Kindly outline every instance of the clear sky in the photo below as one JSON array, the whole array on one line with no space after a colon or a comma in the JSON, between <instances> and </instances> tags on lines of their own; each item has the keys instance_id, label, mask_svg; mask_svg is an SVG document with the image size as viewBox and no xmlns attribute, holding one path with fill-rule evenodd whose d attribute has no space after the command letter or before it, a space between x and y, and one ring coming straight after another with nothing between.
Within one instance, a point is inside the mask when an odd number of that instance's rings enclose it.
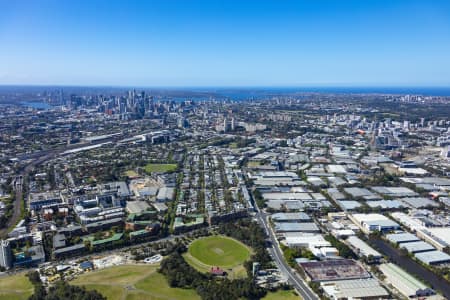
<instances>
[{"instance_id":1,"label":"clear sky","mask_svg":"<svg viewBox=\"0 0 450 300\"><path fill-rule=\"evenodd\" d=\"M209 1L169 0L154 1L40 0L0 0L0 84L114 85L127 86L415 86L450 86L450 1L428 0L365 0L349 1L295 0L254 1L238 0Z\"/></svg>"}]
</instances>

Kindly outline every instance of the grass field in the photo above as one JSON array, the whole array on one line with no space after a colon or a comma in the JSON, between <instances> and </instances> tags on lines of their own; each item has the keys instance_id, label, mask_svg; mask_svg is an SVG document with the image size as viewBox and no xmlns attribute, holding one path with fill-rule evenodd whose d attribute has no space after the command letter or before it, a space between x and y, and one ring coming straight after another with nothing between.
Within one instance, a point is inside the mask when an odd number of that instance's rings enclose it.
<instances>
[{"instance_id":1,"label":"grass field","mask_svg":"<svg viewBox=\"0 0 450 300\"><path fill-rule=\"evenodd\" d=\"M240 242L234 239L223 236L211 236L195 240L189 247L189 254L200 262L209 266L232 267L243 263L250 257L251 251L249 248Z\"/></svg>"},{"instance_id":2,"label":"grass field","mask_svg":"<svg viewBox=\"0 0 450 300\"><path fill-rule=\"evenodd\" d=\"M188 253L184 253L183 256L186 262L199 272L205 273L210 272L211 266L212 265L207 265L202 263L198 260ZM247 277L247 272L245 268L242 264L238 265L224 268L227 273L227 277L230 279L234 279L245 278Z\"/></svg>"},{"instance_id":3,"label":"grass field","mask_svg":"<svg viewBox=\"0 0 450 300\"><path fill-rule=\"evenodd\" d=\"M139 265L122 265L88 273L82 275L70 283L71 284L84 286L88 289L94 289L98 291L110 300L135 300L140 299L147 300L174 300L178 299L195 300L200 299L194 290L175 288L170 288L163 275L157 272L158 265L147 266Z\"/></svg>"},{"instance_id":4,"label":"grass field","mask_svg":"<svg viewBox=\"0 0 450 300\"><path fill-rule=\"evenodd\" d=\"M249 161L247 164L247 165L249 168L256 167L260 166L262 164L258 161Z\"/></svg>"},{"instance_id":5,"label":"grass field","mask_svg":"<svg viewBox=\"0 0 450 300\"><path fill-rule=\"evenodd\" d=\"M0 277L0 300L19 300L26 299L33 294L34 289L32 284L24 274L17 275Z\"/></svg>"},{"instance_id":6,"label":"grass field","mask_svg":"<svg viewBox=\"0 0 450 300\"><path fill-rule=\"evenodd\" d=\"M149 295L153 295L157 299L200 299L200 297L196 294L195 290L176 288L169 288L169 287L165 278L162 274L156 272L142 280L138 282L135 286L136 288L145 292Z\"/></svg>"},{"instance_id":7,"label":"grass field","mask_svg":"<svg viewBox=\"0 0 450 300\"><path fill-rule=\"evenodd\" d=\"M147 173L158 172L169 172L174 171L177 169L177 165L175 164L148 164L145 166L145 170Z\"/></svg>"},{"instance_id":8,"label":"grass field","mask_svg":"<svg viewBox=\"0 0 450 300\"><path fill-rule=\"evenodd\" d=\"M275 292L270 292L261 300L298 300L303 299L298 295L296 294L294 290L280 290Z\"/></svg>"},{"instance_id":9,"label":"grass field","mask_svg":"<svg viewBox=\"0 0 450 300\"><path fill-rule=\"evenodd\" d=\"M134 178L139 176L139 175L136 171L132 170L127 170L129 171L124 172L124 175L130 178Z\"/></svg>"}]
</instances>

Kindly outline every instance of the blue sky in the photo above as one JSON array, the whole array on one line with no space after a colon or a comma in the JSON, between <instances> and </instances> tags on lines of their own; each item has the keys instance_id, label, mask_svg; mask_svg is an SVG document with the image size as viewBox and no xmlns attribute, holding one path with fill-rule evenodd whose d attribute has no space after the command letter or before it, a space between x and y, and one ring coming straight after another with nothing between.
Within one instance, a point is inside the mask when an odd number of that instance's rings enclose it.
<instances>
[{"instance_id":1,"label":"blue sky","mask_svg":"<svg viewBox=\"0 0 450 300\"><path fill-rule=\"evenodd\" d=\"M127 86L450 86L450 1L426 0L385 0L331 1L313 0L235 1L231 0L215 1L164 0L160 1L36 0L0 0L0 84L114 85Z\"/></svg>"}]
</instances>

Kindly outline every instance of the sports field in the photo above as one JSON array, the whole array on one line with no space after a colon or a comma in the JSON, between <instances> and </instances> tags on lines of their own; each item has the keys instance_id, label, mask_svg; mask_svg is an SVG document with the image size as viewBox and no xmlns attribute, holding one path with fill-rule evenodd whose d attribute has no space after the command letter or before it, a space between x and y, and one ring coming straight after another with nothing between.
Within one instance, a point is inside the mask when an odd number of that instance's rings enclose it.
<instances>
[{"instance_id":1,"label":"sports field","mask_svg":"<svg viewBox=\"0 0 450 300\"><path fill-rule=\"evenodd\" d=\"M154 164L150 163L145 166L145 170L147 173L160 172L169 172L174 171L177 169L177 165L175 164Z\"/></svg>"},{"instance_id":2,"label":"sports field","mask_svg":"<svg viewBox=\"0 0 450 300\"><path fill-rule=\"evenodd\" d=\"M19 300L26 299L33 294L34 290L33 286L26 276L23 274L17 274L19 275L7 276L9 275L0 277L0 300Z\"/></svg>"},{"instance_id":3,"label":"sports field","mask_svg":"<svg viewBox=\"0 0 450 300\"><path fill-rule=\"evenodd\" d=\"M105 296L109 300L133 300L137 299L150 300L174 300L178 299L195 300L200 299L194 290L175 288L171 288L162 274L157 272L158 265L147 266L141 265L123 265L109 268L84 274L80 276L75 280L70 282L70 284L84 286L88 289L95 289Z\"/></svg>"},{"instance_id":4,"label":"sports field","mask_svg":"<svg viewBox=\"0 0 450 300\"><path fill-rule=\"evenodd\" d=\"M127 170L129 171L125 171L124 174L126 176L130 178L134 178L139 177L139 175L136 171L132 170Z\"/></svg>"},{"instance_id":5,"label":"sports field","mask_svg":"<svg viewBox=\"0 0 450 300\"><path fill-rule=\"evenodd\" d=\"M251 252L249 248L237 240L223 236L211 236L195 240L189 247L189 254L204 264L210 266L231 267L244 263L250 256Z\"/></svg>"}]
</instances>

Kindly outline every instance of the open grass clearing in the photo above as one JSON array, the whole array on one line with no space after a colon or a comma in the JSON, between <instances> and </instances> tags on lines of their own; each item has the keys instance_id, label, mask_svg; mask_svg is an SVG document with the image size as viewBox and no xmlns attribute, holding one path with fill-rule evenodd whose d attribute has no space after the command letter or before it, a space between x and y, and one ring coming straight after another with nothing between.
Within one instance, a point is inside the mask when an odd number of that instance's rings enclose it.
<instances>
[{"instance_id":1,"label":"open grass clearing","mask_svg":"<svg viewBox=\"0 0 450 300\"><path fill-rule=\"evenodd\" d=\"M136 299L151 300L175 300L179 299L194 300L198 300L201 298L196 294L195 290L175 288L171 288L163 275L157 272L159 265L122 265L108 268L83 274L69 284L84 286L88 289L95 289L110 300L132 300Z\"/></svg>"},{"instance_id":2,"label":"open grass clearing","mask_svg":"<svg viewBox=\"0 0 450 300\"><path fill-rule=\"evenodd\" d=\"M270 292L261 300L298 300L303 299L293 290L279 290L275 292Z\"/></svg>"},{"instance_id":3,"label":"open grass clearing","mask_svg":"<svg viewBox=\"0 0 450 300\"><path fill-rule=\"evenodd\" d=\"M250 168L254 168L259 166L262 164L258 161L249 161L247 164L248 167Z\"/></svg>"},{"instance_id":4,"label":"open grass clearing","mask_svg":"<svg viewBox=\"0 0 450 300\"><path fill-rule=\"evenodd\" d=\"M200 299L195 290L190 289L174 288L170 288L164 276L159 273L155 272L139 282L135 284L136 289L144 291L153 296L162 299L184 299L188 300L193 299Z\"/></svg>"},{"instance_id":5,"label":"open grass clearing","mask_svg":"<svg viewBox=\"0 0 450 300\"><path fill-rule=\"evenodd\" d=\"M176 170L177 169L177 165L175 164L160 164L150 163L145 166L145 170L147 173L160 172L171 172Z\"/></svg>"},{"instance_id":6,"label":"open grass clearing","mask_svg":"<svg viewBox=\"0 0 450 300\"><path fill-rule=\"evenodd\" d=\"M26 295L24 294L12 292L8 292L0 291L0 300L24 300L28 299L31 294Z\"/></svg>"},{"instance_id":7,"label":"open grass clearing","mask_svg":"<svg viewBox=\"0 0 450 300\"><path fill-rule=\"evenodd\" d=\"M136 282L143 278L144 278L157 270L157 266L153 265L149 266L139 265L120 265L122 266L117 266L103 269L86 273L80 276L71 282L72 284L76 284L80 285L85 284L106 284L113 285L115 284L120 285L127 284L131 282Z\"/></svg>"},{"instance_id":8,"label":"open grass clearing","mask_svg":"<svg viewBox=\"0 0 450 300\"><path fill-rule=\"evenodd\" d=\"M119 300L124 299L126 293L125 289L121 286L110 285L104 284L84 284L86 285L82 285L88 290L95 290L101 294L109 300Z\"/></svg>"},{"instance_id":9,"label":"open grass clearing","mask_svg":"<svg viewBox=\"0 0 450 300\"><path fill-rule=\"evenodd\" d=\"M124 174L126 176L130 178L134 178L139 177L139 175L136 171L132 170L127 170L129 171L125 171Z\"/></svg>"},{"instance_id":10,"label":"open grass clearing","mask_svg":"<svg viewBox=\"0 0 450 300\"><path fill-rule=\"evenodd\" d=\"M16 275L8 276L8 275L0 277L0 300L7 299L17 300L26 299L34 293L34 287L25 275L26 274L18 274Z\"/></svg>"},{"instance_id":11,"label":"open grass clearing","mask_svg":"<svg viewBox=\"0 0 450 300\"><path fill-rule=\"evenodd\" d=\"M211 268L211 266L202 263L198 260L188 253L183 253L183 257L187 263L193 267L193 268L202 273L206 273L210 272ZM246 278L247 276L247 272L245 268L242 264L232 267L224 268L224 269L227 273L227 277L230 279L235 279Z\"/></svg>"}]
</instances>

